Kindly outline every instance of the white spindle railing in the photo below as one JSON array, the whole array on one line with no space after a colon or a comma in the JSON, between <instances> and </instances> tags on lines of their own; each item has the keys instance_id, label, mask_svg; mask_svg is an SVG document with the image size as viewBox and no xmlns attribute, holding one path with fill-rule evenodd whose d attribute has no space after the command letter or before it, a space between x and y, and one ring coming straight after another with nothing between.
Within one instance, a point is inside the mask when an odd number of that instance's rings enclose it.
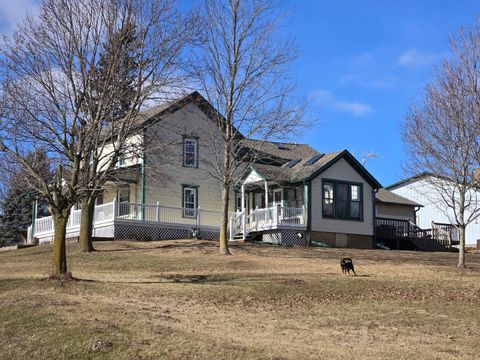
<instances>
[{"instance_id":1,"label":"white spindle railing","mask_svg":"<svg viewBox=\"0 0 480 360\"><path fill-rule=\"evenodd\" d=\"M81 209L77 209L79 210L72 210L69 217L69 221L67 227L67 228L78 227L80 226L81 220Z\"/></svg>"},{"instance_id":2,"label":"white spindle railing","mask_svg":"<svg viewBox=\"0 0 480 360\"><path fill-rule=\"evenodd\" d=\"M116 202L111 202L113 203L108 203L96 206L94 212L94 224L113 220L114 218L115 206Z\"/></svg>"},{"instance_id":3,"label":"white spindle railing","mask_svg":"<svg viewBox=\"0 0 480 360\"><path fill-rule=\"evenodd\" d=\"M53 226L53 220L51 216L47 217L41 218L40 219L36 219L35 224L35 234L39 234L44 233L53 232L54 227Z\"/></svg>"},{"instance_id":4,"label":"white spindle railing","mask_svg":"<svg viewBox=\"0 0 480 360\"><path fill-rule=\"evenodd\" d=\"M115 219L120 220L137 221L197 227L209 225L214 226L220 223L221 212L197 208L189 208L162 206L158 203L154 205L145 205L133 203L122 203L114 202L95 206L93 226L110 222ZM268 208L257 208L248 215L244 212L238 212L230 215L230 232L232 240L236 234L243 233L244 237L249 231L267 229L277 226L296 227L303 227L305 223L305 208L294 208L277 206ZM52 216L36 219L34 233L31 237L47 233L53 233L54 229ZM79 229L81 222L81 210L72 210L67 225L67 229Z\"/></svg>"},{"instance_id":5,"label":"white spindle railing","mask_svg":"<svg viewBox=\"0 0 480 360\"><path fill-rule=\"evenodd\" d=\"M235 236L236 235L242 232L243 223L242 221L244 218L244 212L237 212L231 216L230 219L230 230L229 228L230 234L230 240L233 240Z\"/></svg>"}]
</instances>

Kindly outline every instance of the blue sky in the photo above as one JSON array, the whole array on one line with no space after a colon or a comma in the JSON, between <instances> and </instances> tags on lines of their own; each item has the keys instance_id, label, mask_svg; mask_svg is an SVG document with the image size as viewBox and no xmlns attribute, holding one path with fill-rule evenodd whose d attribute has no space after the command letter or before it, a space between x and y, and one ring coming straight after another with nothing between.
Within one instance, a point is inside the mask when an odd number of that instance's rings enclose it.
<instances>
[{"instance_id":1,"label":"blue sky","mask_svg":"<svg viewBox=\"0 0 480 360\"><path fill-rule=\"evenodd\" d=\"M406 176L401 167L405 157L400 132L402 120L411 102L422 95L423 85L432 75L432 67L439 64L449 53L449 35L455 33L460 26L472 26L480 14L480 1L417 1L330 0L314 1L288 1L291 12L288 30L296 39L303 53L294 66L295 75L298 81L298 93L308 97L311 105L318 110L317 123L298 141L309 143L322 153L347 148L359 159L370 153L377 154L376 158L366 157L366 167L385 186Z\"/></svg>"},{"instance_id":2,"label":"blue sky","mask_svg":"<svg viewBox=\"0 0 480 360\"><path fill-rule=\"evenodd\" d=\"M310 144L322 153L347 148L360 160L365 156L367 169L384 185L388 185L405 176L402 167L404 156L400 132L401 122L410 102L421 96L424 83L431 77L432 67L440 62L449 52L448 37L460 27L472 25L480 14L480 2L472 0L455 1L451 0L432 1L422 0L385 1L375 0L287 0L285 4L288 15L285 31L295 38L301 51L301 56L293 65L293 74L298 83L297 94L307 98L314 115L308 114L316 123L300 137L291 140ZM35 11L36 0L0 0L0 33L8 33L14 21L27 10ZM378 157L367 157L373 153Z\"/></svg>"}]
</instances>

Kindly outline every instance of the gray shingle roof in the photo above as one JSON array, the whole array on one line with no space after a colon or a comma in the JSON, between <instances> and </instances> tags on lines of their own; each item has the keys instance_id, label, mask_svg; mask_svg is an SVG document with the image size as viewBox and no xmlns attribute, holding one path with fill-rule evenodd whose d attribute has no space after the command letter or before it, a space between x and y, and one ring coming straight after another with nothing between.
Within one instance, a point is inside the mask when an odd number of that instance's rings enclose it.
<instances>
[{"instance_id":1,"label":"gray shingle roof","mask_svg":"<svg viewBox=\"0 0 480 360\"><path fill-rule=\"evenodd\" d=\"M277 166L258 164L254 164L251 166L264 177L267 181L286 182L298 182L307 179L324 166L341 154L344 151L338 151L326 154L325 154L317 161L311 165L306 164L312 155L304 158L294 166L290 168L288 167L288 163L281 166Z\"/></svg>"},{"instance_id":2,"label":"gray shingle roof","mask_svg":"<svg viewBox=\"0 0 480 360\"><path fill-rule=\"evenodd\" d=\"M415 202L399 195L387 190L383 188L378 190L376 194L376 201L378 202L396 204L415 206L422 206L422 205Z\"/></svg>"},{"instance_id":3,"label":"gray shingle roof","mask_svg":"<svg viewBox=\"0 0 480 360\"><path fill-rule=\"evenodd\" d=\"M344 158L373 188L380 188L381 184L346 150L337 151L325 154L319 159L312 163L308 163L311 156L304 158L293 166L289 168L288 162L281 166L268 165L255 163L251 167L267 180L279 183L294 183L313 178L325 170L332 165L338 160Z\"/></svg>"},{"instance_id":4,"label":"gray shingle roof","mask_svg":"<svg viewBox=\"0 0 480 360\"><path fill-rule=\"evenodd\" d=\"M301 144L282 142L277 142L263 141L246 138L242 140L242 145L254 149L263 153L268 154L275 158L285 159L286 161L296 159L301 159L313 156L319 154L315 149L306 144Z\"/></svg>"}]
</instances>

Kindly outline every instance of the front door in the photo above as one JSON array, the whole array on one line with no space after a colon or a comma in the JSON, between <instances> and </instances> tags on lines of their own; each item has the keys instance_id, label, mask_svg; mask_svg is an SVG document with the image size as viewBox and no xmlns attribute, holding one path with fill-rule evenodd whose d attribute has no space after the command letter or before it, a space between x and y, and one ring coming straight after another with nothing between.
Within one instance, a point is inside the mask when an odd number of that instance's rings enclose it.
<instances>
[{"instance_id":1,"label":"front door","mask_svg":"<svg viewBox=\"0 0 480 360\"><path fill-rule=\"evenodd\" d=\"M282 189L277 189L273 190L273 207L277 207L279 204L281 207L282 203Z\"/></svg>"}]
</instances>

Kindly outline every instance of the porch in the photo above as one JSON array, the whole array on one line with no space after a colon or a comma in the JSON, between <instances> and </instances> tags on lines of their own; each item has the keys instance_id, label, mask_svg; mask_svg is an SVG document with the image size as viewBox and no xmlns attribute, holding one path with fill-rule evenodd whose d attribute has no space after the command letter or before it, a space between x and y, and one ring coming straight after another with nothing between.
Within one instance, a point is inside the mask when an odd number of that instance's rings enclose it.
<instances>
[{"instance_id":1,"label":"porch","mask_svg":"<svg viewBox=\"0 0 480 360\"><path fill-rule=\"evenodd\" d=\"M159 204L152 205L122 202L115 201L95 206L92 235L97 238L152 240L184 238L196 237L201 238L214 238L219 234L220 212L197 208L187 208L163 206ZM40 243L52 242L54 233L53 218L49 216L35 220L34 225L29 227L28 234L28 242L32 243L35 237ZM71 211L67 226L67 238L79 236L82 209Z\"/></svg>"},{"instance_id":2,"label":"porch","mask_svg":"<svg viewBox=\"0 0 480 360\"><path fill-rule=\"evenodd\" d=\"M236 214L230 218L230 240L241 239L246 240L251 233L256 234L261 232L276 231L280 235L282 230L297 230L302 231L306 230L306 207L304 202L305 194L305 185L282 183L268 180L254 170L243 180L239 191L236 195Z\"/></svg>"}]
</instances>

